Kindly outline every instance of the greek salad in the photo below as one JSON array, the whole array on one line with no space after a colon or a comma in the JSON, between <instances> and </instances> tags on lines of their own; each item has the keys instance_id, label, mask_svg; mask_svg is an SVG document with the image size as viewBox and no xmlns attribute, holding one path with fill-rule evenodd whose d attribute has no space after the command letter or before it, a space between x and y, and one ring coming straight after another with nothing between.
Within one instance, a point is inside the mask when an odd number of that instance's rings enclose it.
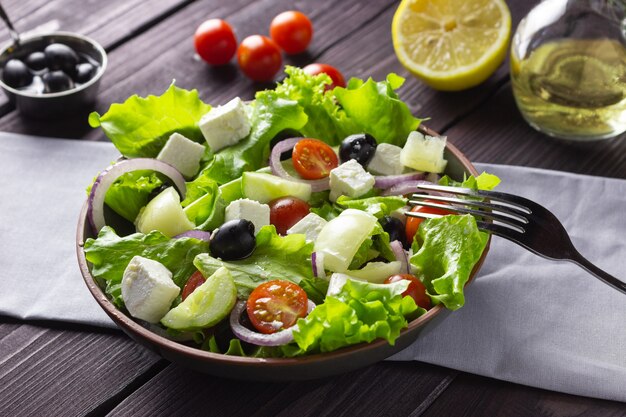
<instances>
[{"instance_id":1,"label":"greek salad","mask_svg":"<svg viewBox=\"0 0 626 417\"><path fill-rule=\"evenodd\" d=\"M405 217L409 195L424 181L486 189L494 188L500 180L486 173L457 182L443 174L447 163L444 157L446 138L425 136L416 130L420 122L395 92L405 80L392 73L383 81L351 79L345 87L328 88L332 80L325 74L310 76L297 67L286 67L287 77L272 90L259 91L250 103L237 98L214 108L201 101L196 90L187 91L172 84L162 96L132 97L120 104L113 104L105 114L91 113L89 123L102 129L124 157L100 173L88 188L88 220L95 237L86 240L83 248L93 276L112 302L141 324L166 337L213 352L260 357L289 357L329 351L382 338L393 344L408 323L439 303L454 311L464 304L463 289L489 238L478 229L471 215L449 215L427 220ZM412 210L434 210L417 206Z\"/></svg>"}]
</instances>

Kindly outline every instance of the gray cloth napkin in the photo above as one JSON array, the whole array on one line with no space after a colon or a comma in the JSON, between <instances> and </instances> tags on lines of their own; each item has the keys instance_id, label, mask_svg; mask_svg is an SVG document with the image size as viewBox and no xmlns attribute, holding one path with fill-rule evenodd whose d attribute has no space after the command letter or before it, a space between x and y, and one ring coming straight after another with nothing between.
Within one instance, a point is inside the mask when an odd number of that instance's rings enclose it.
<instances>
[{"instance_id":1,"label":"gray cloth napkin","mask_svg":"<svg viewBox=\"0 0 626 417\"><path fill-rule=\"evenodd\" d=\"M623 324L626 317L626 296L606 286L574 265L545 260L505 240L494 237L489 255L477 279L466 291L466 306L431 323L412 346L393 356L391 360L418 360L512 382L584 396L626 401L626 331ZM84 190L94 176L116 158L117 152L110 144L0 134L0 235L2 242L0 253L0 314L27 319L58 320L102 326L115 327L93 299L82 281L75 256L75 234L78 215L86 196ZM499 190L519 194L545 205L561 219L580 252L608 272L624 279L626 267L626 241L622 238L626 229L626 181L520 167L476 164L478 170L494 173L503 180Z\"/></svg>"}]
</instances>

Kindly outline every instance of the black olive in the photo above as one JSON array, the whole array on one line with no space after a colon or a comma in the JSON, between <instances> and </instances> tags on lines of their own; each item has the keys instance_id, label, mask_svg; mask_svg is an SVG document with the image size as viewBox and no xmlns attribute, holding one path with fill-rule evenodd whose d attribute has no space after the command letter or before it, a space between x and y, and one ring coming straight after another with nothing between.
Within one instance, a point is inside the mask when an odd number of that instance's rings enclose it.
<instances>
[{"instance_id":1,"label":"black olive","mask_svg":"<svg viewBox=\"0 0 626 417\"><path fill-rule=\"evenodd\" d=\"M48 68L52 71L61 70L72 76L80 59L77 54L73 49L66 45L58 43L54 43L47 46L44 51Z\"/></svg>"},{"instance_id":2,"label":"black olive","mask_svg":"<svg viewBox=\"0 0 626 417\"><path fill-rule=\"evenodd\" d=\"M383 228L383 230L389 234L390 241L398 240L406 249L407 246L407 241L406 237L405 226L402 221L397 218L389 216L383 216L379 221Z\"/></svg>"},{"instance_id":3,"label":"black olive","mask_svg":"<svg viewBox=\"0 0 626 417\"><path fill-rule=\"evenodd\" d=\"M11 59L6 63L2 73L2 79L5 83L11 87L15 88L19 88L24 87L30 84L33 80L33 76L26 65L21 61L17 59Z\"/></svg>"},{"instance_id":4,"label":"black olive","mask_svg":"<svg viewBox=\"0 0 626 417\"><path fill-rule=\"evenodd\" d=\"M342 141L339 152L340 159L342 163L352 159L356 160L360 164L365 168L373 157L376 149L377 143L374 137L366 133L361 133L359 134L354 134L347 137Z\"/></svg>"},{"instance_id":5,"label":"black olive","mask_svg":"<svg viewBox=\"0 0 626 417\"><path fill-rule=\"evenodd\" d=\"M45 69L47 65L46 57L44 53L40 51L36 51L28 55L25 62L28 67L34 71L39 71Z\"/></svg>"},{"instance_id":6,"label":"black olive","mask_svg":"<svg viewBox=\"0 0 626 417\"><path fill-rule=\"evenodd\" d=\"M70 77L62 71L53 71L44 74L42 78L44 85L44 93L51 93L65 91L70 89L74 87L74 83Z\"/></svg>"},{"instance_id":7,"label":"black olive","mask_svg":"<svg viewBox=\"0 0 626 417\"><path fill-rule=\"evenodd\" d=\"M254 226L252 222L244 219L235 219L224 223L211 237L209 245L210 253L214 256L226 261L233 260L243 259L251 255L255 248L256 244L256 240L254 234Z\"/></svg>"},{"instance_id":8,"label":"black olive","mask_svg":"<svg viewBox=\"0 0 626 417\"><path fill-rule=\"evenodd\" d=\"M95 73L96 68L92 64L88 63L82 63L77 65L75 72L74 78L75 82L80 83L86 83L92 78Z\"/></svg>"}]
</instances>

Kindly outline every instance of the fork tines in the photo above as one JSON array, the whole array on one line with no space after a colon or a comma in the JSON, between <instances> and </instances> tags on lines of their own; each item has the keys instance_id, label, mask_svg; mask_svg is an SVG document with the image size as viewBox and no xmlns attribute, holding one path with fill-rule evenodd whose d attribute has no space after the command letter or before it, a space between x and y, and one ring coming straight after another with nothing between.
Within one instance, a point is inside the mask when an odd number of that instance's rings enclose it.
<instances>
[{"instance_id":1,"label":"fork tines","mask_svg":"<svg viewBox=\"0 0 626 417\"><path fill-rule=\"evenodd\" d=\"M434 191L439 194L413 194L409 204L415 206L421 206L441 209L452 214L470 214L476 217L479 228L492 231L499 225L520 233L526 232L524 227L528 222L527 216L532 212L524 203L523 198L504 193L488 191L478 191L465 188L423 184L418 185L418 189ZM429 213L413 212L406 212L406 216L425 218L436 218L442 215ZM458 198L459 195L466 198Z\"/></svg>"}]
</instances>

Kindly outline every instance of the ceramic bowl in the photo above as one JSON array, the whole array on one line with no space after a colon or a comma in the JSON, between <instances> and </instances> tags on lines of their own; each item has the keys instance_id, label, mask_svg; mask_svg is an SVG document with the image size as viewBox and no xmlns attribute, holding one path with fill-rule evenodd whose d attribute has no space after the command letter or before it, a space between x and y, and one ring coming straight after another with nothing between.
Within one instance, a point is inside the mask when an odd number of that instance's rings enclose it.
<instances>
[{"instance_id":1,"label":"ceramic bowl","mask_svg":"<svg viewBox=\"0 0 626 417\"><path fill-rule=\"evenodd\" d=\"M176 342L160 336L146 329L112 304L92 276L90 270L91 266L86 260L82 247L85 240L93 236L86 217L87 207L85 202L79 218L77 234L77 252L79 265L86 284L94 298L111 319L127 334L136 341L159 353L162 357L174 363L199 371L214 375L230 378L263 381L287 381L313 379L351 371L380 361L402 350L414 342L422 330L434 320L438 321L450 313L440 304L432 308L425 314L409 323L408 327L403 330L393 346L383 339L344 348L332 352L296 358L248 358L211 353ZM446 174L460 181L465 173L478 175L472 163L456 148L448 142L445 156L448 161ZM489 242L471 275L469 284L481 266L489 249ZM420 128L423 132L433 135L437 134L426 128Z\"/></svg>"}]
</instances>

